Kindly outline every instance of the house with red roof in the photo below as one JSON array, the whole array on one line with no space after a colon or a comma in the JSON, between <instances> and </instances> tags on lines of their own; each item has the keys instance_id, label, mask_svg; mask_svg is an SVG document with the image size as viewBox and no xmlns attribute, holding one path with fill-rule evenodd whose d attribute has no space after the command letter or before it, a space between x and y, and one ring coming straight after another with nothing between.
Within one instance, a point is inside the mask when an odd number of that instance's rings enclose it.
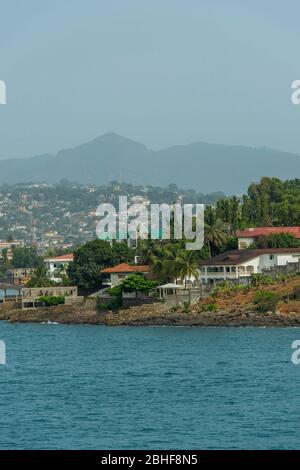
<instances>
[{"instance_id":1,"label":"house with red roof","mask_svg":"<svg viewBox=\"0 0 300 470\"><path fill-rule=\"evenodd\" d=\"M46 258L44 261L47 267L48 272L50 279L59 282L61 279L58 274L65 274L67 273L67 269L70 263L74 261L74 257L73 253L68 253L70 254L67 254L55 257Z\"/></svg>"},{"instance_id":2,"label":"house with red roof","mask_svg":"<svg viewBox=\"0 0 300 470\"><path fill-rule=\"evenodd\" d=\"M252 245L258 237L268 236L270 235L282 233L288 233L294 235L298 239L300 239L300 226L295 226L293 227L262 227L248 228L243 230L239 230L235 233L238 239L238 249L245 249Z\"/></svg>"},{"instance_id":3,"label":"house with red roof","mask_svg":"<svg viewBox=\"0 0 300 470\"><path fill-rule=\"evenodd\" d=\"M101 272L106 279L105 283L111 287L113 287L129 275L135 273L142 273L147 276L150 271L150 267L146 265L130 265L126 263L121 263L121 264L101 270Z\"/></svg>"}]
</instances>

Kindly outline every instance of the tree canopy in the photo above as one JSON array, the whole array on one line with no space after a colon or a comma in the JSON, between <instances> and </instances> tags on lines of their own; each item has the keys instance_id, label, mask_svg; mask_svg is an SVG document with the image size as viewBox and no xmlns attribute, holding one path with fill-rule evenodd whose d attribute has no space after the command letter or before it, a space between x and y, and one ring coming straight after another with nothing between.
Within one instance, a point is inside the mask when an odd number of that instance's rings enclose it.
<instances>
[{"instance_id":1,"label":"tree canopy","mask_svg":"<svg viewBox=\"0 0 300 470\"><path fill-rule=\"evenodd\" d=\"M88 242L74 251L74 262L69 264L68 271L68 276L74 284L84 290L91 291L101 288L102 280L101 270L122 262L129 262L133 257L133 251L128 247L126 243L120 243L116 242L111 246L108 241L100 240L95 240Z\"/></svg>"},{"instance_id":2,"label":"tree canopy","mask_svg":"<svg viewBox=\"0 0 300 470\"><path fill-rule=\"evenodd\" d=\"M35 248L31 247L15 247L13 250L12 262L12 266L15 268L32 268L37 267L41 260L41 259L37 254L37 252Z\"/></svg>"},{"instance_id":3,"label":"tree canopy","mask_svg":"<svg viewBox=\"0 0 300 470\"><path fill-rule=\"evenodd\" d=\"M147 294L151 290L157 286L157 282L147 279L143 274L139 273L134 273L129 275L124 279L118 285L114 287L109 290L110 294L116 296L120 296L124 292L135 292L136 294L139 292Z\"/></svg>"},{"instance_id":4,"label":"tree canopy","mask_svg":"<svg viewBox=\"0 0 300 470\"><path fill-rule=\"evenodd\" d=\"M287 180L283 181L277 178L263 177L259 183L252 183L249 187L246 195L240 198L234 197L220 199L217 203L216 208L216 216L228 224L230 231L240 228L252 226L295 226L300 225L300 179Z\"/></svg>"}]
</instances>

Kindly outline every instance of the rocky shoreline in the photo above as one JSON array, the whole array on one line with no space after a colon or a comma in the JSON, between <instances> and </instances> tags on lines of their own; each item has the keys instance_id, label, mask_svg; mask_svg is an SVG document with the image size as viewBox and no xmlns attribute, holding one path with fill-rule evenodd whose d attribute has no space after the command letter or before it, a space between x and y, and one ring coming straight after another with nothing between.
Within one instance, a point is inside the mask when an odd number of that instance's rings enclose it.
<instances>
[{"instance_id":1,"label":"rocky shoreline","mask_svg":"<svg viewBox=\"0 0 300 470\"><path fill-rule=\"evenodd\" d=\"M220 310L216 312L201 312L193 311L186 313L182 311L172 311L165 305L159 304L145 306L133 307L121 310L116 313L110 311L102 313L98 313L95 309L87 309L83 307L60 306L48 308L26 310L16 309L6 309L1 306L0 313L0 320L5 320L14 323L43 323L52 322L64 324L81 324L115 326L159 326L200 327L300 327L300 313L292 312L275 312L260 313L253 311L238 310L233 312Z\"/></svg>"},{"instance_id":2,"label":"rocky shoreline","mask_svg":"<svg viewBox=\"0 0 300 470\"><path fill-rule=\"evenodd\" d=\"M92 309L87 309L84 307L78 307L63 305L45 308L30 309L6 308L3 305L0 309L0 321L3 320L13 323L43 323L52 322L66 324L104 324L104 315L98 313Z\"/></svg>"},{"instance_id":3,"label":"rocky shoreline","mask_svg":"<svg viewBox=\"0 0 300 470\"><path fill-rule=\"evenodd\" d=\"M300 327L300 313L291 312L289 313L275 312L259 313L255 311L247 311L243 310L231 311L219 310L215 312L201 312L194 310L187 313L183 311L170 312L165 306L159 305L150 310L149 306L145 307L134 307L121 311L116 314L111 313L106 315L106 324L112 326L167 326L208 327Z\"/></svg>"}]
</instances>

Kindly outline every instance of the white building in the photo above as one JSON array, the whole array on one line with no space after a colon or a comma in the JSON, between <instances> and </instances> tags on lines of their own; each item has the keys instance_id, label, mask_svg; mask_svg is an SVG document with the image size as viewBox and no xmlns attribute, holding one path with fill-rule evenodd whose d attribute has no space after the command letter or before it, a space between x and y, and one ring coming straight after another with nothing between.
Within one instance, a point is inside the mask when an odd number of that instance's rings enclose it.
<instances>
[{"instance_id":1,"label":"white building","mask_svg":"<svg viewBox=\"0 0 300 470\"><path fill-rule=\"evenodd\" d=\"M74 261L74 257L72 253L71 254L67 254L55 257L49 258L47 258L44 260L46 264L48 272L49 275L51 280L59 282L61 280L59 276L59 274L65 274L67 273L67 269L70 263Z\"/></svg>"},{"instance_id":2,"label":"white building","mask_svg":"<svg viewBox=\"0 0 300 470\"><path fill-rule=\"evenodd\" d=\"M300 263L300 248L276 248L274 249L261 249L239 250L232 250L222 254L209 260L203 261L201 265L199 278L202 283L212 282L215 280L237 279L251 276L251 274L260 273L267 269L277 266L284 266L290 263Z\"/></svg>"}]
</instances>

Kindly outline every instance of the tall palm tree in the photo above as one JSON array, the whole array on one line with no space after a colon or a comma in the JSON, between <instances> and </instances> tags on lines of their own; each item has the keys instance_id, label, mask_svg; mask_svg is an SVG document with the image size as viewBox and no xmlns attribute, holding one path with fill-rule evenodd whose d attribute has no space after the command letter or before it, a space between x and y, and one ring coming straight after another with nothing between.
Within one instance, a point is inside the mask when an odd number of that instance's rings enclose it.
<instances>
[{"instance_id":1,"label":"tall palm tree","mask_svg":"<svg viewBox=\"0 0 300 470\"><path fill-rule=\"evenodd\" d=\"M181 260L180 279L185 282L185 288L186 286L186 282L187 278L191 278L192 276L196 279L200 278L199 277L198 262L196 253L194 251L190 251L182 250L181 255Z\"/></svg>"},{"instance_id":2,"label":"tall palm tree","mask_svg":"<svg viewBox=\"0 0 300 470\"><path fill-rule=\"evenodd\" d=\"M221 245L225 242L227 237L226 232L226 225L219 219L215 219L210 221L205 224L204 232L205 236L205 241L207 244L209 251L210 257L212 257L214 253L215 248Z\"/></svg>"}]
</instances>

